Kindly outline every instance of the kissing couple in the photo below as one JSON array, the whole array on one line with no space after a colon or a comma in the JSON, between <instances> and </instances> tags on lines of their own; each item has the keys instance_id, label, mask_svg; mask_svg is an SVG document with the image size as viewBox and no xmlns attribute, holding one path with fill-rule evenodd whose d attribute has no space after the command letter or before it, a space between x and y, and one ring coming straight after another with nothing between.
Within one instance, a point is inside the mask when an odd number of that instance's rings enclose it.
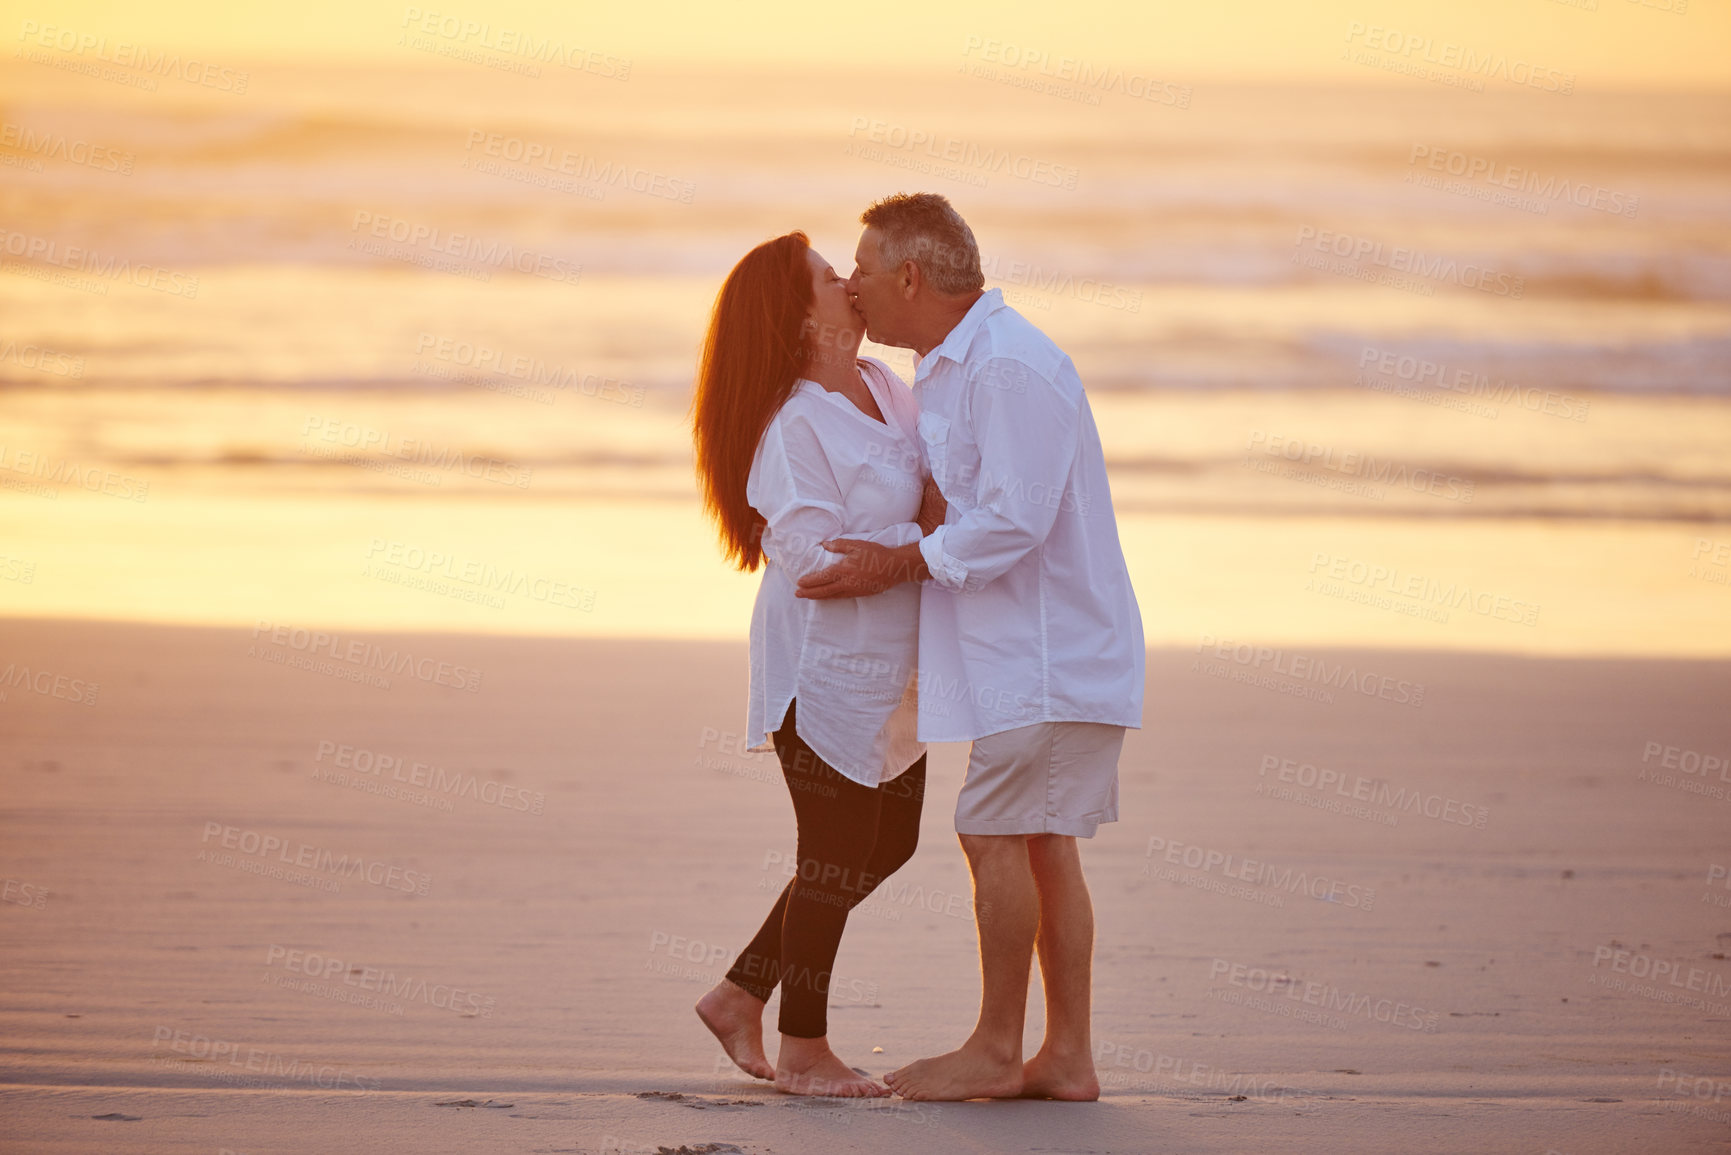
<instances>
[{"instance_id":1,"label":"kissing couple","mask_svg":"<svg viewBox=\"0 0 1731 1155\"><path fill-rule=\"evenodd\" d=\"M738 1067L790 1094L935 1100L1032 1097L1093 1101L1100 1093L1089 1042L1094 918L1077 842L1118 817L1117 765L1126 729L1141 726L1145 654L1140 615L1120 546L1100 438L1071 358L985 284L973 231L942 195L893 195L867 208L851 275L844 279L795 231L758 245L734 266L718 293L702 351L691 412L700 489L727 558L744 571L764 570L750 625L749 748L777 753L797 821L797 866L752 940L695 1010ZM826 1037L830 978L849 912L915 853L925 791L927 741L972 743L954 824L972 876L983 990L976 1026L959 1049L889 1071L881 1084L834 1054ZM1033 956L1037 953L1045 1002L1045 1039L1025 1061L1022 1042ZM914 350L917 366L911 388L880 360L858 356L862 336ZM765 1006L778 986L780 1047L772 1065L762 1043Z\"/></svg>"}]
</instances>

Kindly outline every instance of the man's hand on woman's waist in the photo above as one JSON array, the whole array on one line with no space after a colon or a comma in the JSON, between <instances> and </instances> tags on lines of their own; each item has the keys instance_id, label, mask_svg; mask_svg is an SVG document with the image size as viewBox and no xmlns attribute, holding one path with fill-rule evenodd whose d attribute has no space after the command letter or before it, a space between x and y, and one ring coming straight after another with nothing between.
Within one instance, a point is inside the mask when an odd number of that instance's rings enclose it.
<instances>
[{"instance_id":1,"label":"man's hand on woman's waist","mask_svg":"<svg viewBox=\"0 0 1731 1155\"><path fill-rule=\"evenodd\" d=\"M873 542L851 539L833 539L822 543L823 547L842 556L838 563L800 578L795 592L797 597L814 599L853 598L875 595L905 581L919 582L929 579L930 573L917 542L900 547L889 547Z\"/></svg>"}]
</instances>

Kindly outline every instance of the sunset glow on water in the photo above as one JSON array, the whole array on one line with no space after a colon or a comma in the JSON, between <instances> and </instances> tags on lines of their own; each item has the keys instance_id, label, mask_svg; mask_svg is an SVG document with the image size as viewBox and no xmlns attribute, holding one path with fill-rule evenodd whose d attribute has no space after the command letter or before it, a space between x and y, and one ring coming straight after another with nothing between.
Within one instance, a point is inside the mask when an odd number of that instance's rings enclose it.
<instances>
[{"instance_id":1,"label":"sunset glow on water","mask_svg":"<svg viewBox=\"0 0 1731 1155\"><path fill-rule=\"evenodd\" d=\"M1266 81L1100 71L973 32L890 80L841 61L826 70L660 67L628 45L529 77L505 20L461 43L434 28L367 59L249 63L244 91L141 71L139 63L38 32L5 75L0 371L5 410L0 535L37 580L0 582L0 613L234 625L273 620L372 627L566 635L742 637L757 577L727 572L696 506L685 412L700 328L721 275L755 241L797 226L846 274L863 205L899 188L951 195L979 235L989 281L1072 354L1102 429L1123 536L1152 644L1193 645L1201 634L1294 642L1572 653L1722 654L1731 648L1731 602L1720 557L1731 528L1731 270L1725 97L1662 91L1539 93L1492 75L1481 93L1367 73L1350 58ZM1511 624L1462 600L1541 606L1534 621ZM1442 592L1415 598L1368 583L1375 571ZM1317 592L1335 558L1368 576ZM579 608L525 592L526 583L581 592ZM869 349L912 379L908 350Z\"/></svg>"}]
</instances>

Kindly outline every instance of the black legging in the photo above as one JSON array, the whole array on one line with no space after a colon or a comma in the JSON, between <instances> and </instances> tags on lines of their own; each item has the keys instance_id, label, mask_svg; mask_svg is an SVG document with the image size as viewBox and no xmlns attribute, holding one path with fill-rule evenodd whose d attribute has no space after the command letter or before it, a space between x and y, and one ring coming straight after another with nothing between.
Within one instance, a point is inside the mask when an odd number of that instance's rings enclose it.
<instances>
[{"instance_id":1,"label":"black legging","mask_svg":"<svg viewBox=\"0 0 1731 1155\"><path fill-rule=\"evenodd\" d=\"M817 1038L827 1035L827 1003L833 965L849 911L911 857L917 845L926 774L924 754L901 775L872 789L850 780L831 768L796 734L794 702L773 739L794 806L798 828L797 872L781 893L755 937L735 961L726 978L765 1002L778 983L782 990L778 1030L794 1037Z\"/></svg>"}]
</instances>

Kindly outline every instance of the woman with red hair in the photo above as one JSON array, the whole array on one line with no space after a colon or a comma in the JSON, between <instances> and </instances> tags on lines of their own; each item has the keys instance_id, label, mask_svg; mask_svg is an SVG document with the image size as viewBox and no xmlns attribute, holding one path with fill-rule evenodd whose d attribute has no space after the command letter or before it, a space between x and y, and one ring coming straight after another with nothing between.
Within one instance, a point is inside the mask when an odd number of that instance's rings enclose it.
<instances>
[{"instance_id":1,"label":"woman with red hair","mask_svg":"<svg viewBox=\"0 0 1731 1155\"><path fill-rule=\"evenodd\" d=\"M828 1047L826 1018L834 961L849 911L914 853L927 770L923 745L915 738L918 584L905 582L871 598L797 599L797 579L838 559L823 543L849 537L898 547L922 538L921 517L942 519L933 506L921 509L925 478L913 395L884 363L857 355L864 327L842 278L811 248L804 233L792 232L754 247L732 270L719 292L704 343L692 407L697 469L706 510L717 524L724 553L739 569L764 571L752 618L748 733L752 750L776 750L797 820L797 863L763 924L722 981L697 1003L697 1013L739 1067L789 1093L851 1097L888 1095L888 1089L850 1068ZM771 1067L761 1040L765 1003L779 985L780 1052Z\"/></svg>"}]
</instances>

